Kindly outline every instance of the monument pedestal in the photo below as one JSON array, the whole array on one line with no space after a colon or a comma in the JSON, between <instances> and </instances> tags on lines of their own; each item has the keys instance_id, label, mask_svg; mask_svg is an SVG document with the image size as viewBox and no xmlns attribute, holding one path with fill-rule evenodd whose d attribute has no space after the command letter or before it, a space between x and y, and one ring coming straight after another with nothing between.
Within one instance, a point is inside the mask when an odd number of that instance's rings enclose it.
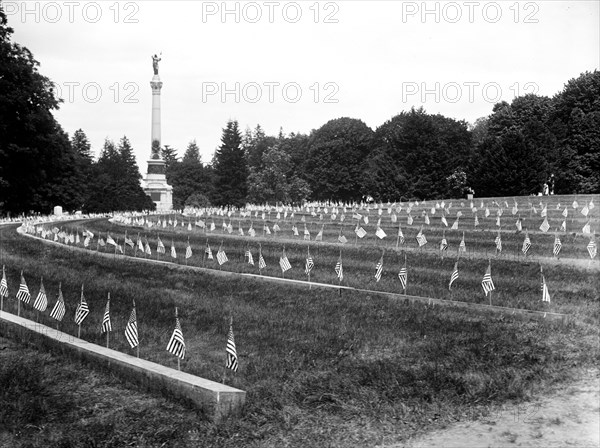
<instances>
[{"instance_id":1,"label":"monument pedestal","mask_svg":"<svg viewBox=\"0 0 600 448\"><path fill-rule=\"evenodd\" d=\"M172 210L172 204L173 200L172 195L172 186L167 184L165 173L165 161L158 159L148 160L148 168L146 176L144 180L144 192L152 199L156 206L156 211L168 211Z\"/></svg>"}]
</instances>

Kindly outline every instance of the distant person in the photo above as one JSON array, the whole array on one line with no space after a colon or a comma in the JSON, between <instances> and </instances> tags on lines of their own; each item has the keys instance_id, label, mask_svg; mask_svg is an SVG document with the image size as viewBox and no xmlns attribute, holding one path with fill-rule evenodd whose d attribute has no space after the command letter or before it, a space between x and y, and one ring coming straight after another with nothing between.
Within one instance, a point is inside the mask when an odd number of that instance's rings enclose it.
<instances>
[{"instance_id":1,"label":"distant person","mask_svg":"<svg viewBox=\"0 0 600 448\"><path fill-rule=\"evenodd\" d=\"M543 188L543 192L541 193L545 196L549 195L549 188L548 183L544 183Z\"/></svg>"}]
</instances>

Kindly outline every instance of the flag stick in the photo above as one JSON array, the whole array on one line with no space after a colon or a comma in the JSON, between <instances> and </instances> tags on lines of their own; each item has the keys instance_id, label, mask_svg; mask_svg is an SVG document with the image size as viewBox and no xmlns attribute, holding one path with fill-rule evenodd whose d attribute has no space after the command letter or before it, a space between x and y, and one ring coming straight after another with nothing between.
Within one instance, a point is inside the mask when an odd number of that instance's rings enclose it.
<instances>
[{"instance_id":1,"label":"flag stick","mask_svg":"<svg viewBox=\"0 0 600 448\"><path fill-rule=\"evenodd\" d=\"M177 356L177 366L179 371L181 371L180 360L179 356L178 358Z\"/></svg>"},{"instance_id":2,"label":"flag stick","mask_svg":"<svg viewBox=\"0 0 600 448\"><path fill-rule=\"evenodd\" d=\"M109 333L111 332L107 331L106 334L106 347L109 348Z\"/></svg>"},{"instance_id":3,"label":"flag stick","mask_svg":"<svg viewBox=\"0 0 600 448\"><path fill-rule=\"evenodd\" d=\"M138 345L136 347L136 353L138 359L139 357L139 342L138 340Z\"/></svg>"},{"instance_id":4,"label":"flag stick","mask_svg":"<svg viewBox=\"0 0 600 448\"><path fill-rule=\"evenodd\" d=\"M81 324L78 324L78 338L80 338L81 328Z\"/></svg>"}]
</instances>

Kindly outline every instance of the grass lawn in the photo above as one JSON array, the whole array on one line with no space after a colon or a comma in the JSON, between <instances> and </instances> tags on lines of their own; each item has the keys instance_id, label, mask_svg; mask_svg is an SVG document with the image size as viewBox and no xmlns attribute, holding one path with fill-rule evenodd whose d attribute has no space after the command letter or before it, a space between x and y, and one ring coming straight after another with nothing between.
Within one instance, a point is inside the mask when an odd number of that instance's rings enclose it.
<instances>
[{"instance_id":1,"label":"grass lawn","mask_svg":"<svg viewBox=\"0 0 600 448\"><path fill-rule=\"evenodd\" d=\"M188 351L181 370L220 382L223 376L228 322L232 314L240 367L236 375L229 373L225 382L248 392L243 416L213 426L191 411L158 398L131 391L109 376L116 399L107 404L105 396L90 392L88 376L79 365L28 349L10 350L11 362L2 364L0 387L50 391L28 394L3 393L0 408L9 410L19 406L46 409L42 412L0 413L3 436L13 446L41 446L44 439L53 441L49 446L85 446L72 443L77 433L89 441L88 446L212 446L367 446L404 441L410 436L460 420L486 415L494 406L541 392L549 385L576 378L580 369L597 365L600 357L598 338L600 282L597 271L559 265L543 266L553 299L551 311L574 314L570 323L525 322L513 317L456 308L410 304L402 300L356 292L288 287L249 279L221 277L158 266L139 265L130 260L101 259L25 238L3 229L2 252L11 294L3 307L13 313L16 309L15 295L22 268L35 299L41 275L52 307L61 281L68 311L60 330L77 335L72 319L83 281L91 312L82 327L82 338L102 345L105 341L99 330L107 294L111 292L112 348L130 353L123 331L134 298L137 306L142 358L176 367L176 359L164 350L174 326L174 309L177 305ZM462 260L461 275L452 294L446 288L455 259L408 251L410 294L440 297L449 293L463 300L485 303L480 284L488 260L475 257ZM542 310L538 263L526 265L508 259L491 261L500 302ZM397 271L404 260L402 252L386 252L382 282L374 283L375 265L381 255L381 247L344 247L344 269L349 282L375 289L400 291ZM334 267L340 249L333 244L315 247L315 274L320 281L336 283ZM243 260L244 239L222 238L232 249L224 269L249 269ZM303 279L304 242L285 246L296 275ZM65 411L65 406L80 409L101 409L94 424L114 432L90 429L78 413ZM282 275L277 265L282 243L265 244L267 263L273 266L271 275ZM58 400L52 386L64 377L80 396ZM23 305L21 315L54 326L48 312L37 315L30 305ZM31 375L15 376L12 364L40 373L33 387L27 382ZM117 227L99 220L91 230ZM203 249L206 237L197 236L197 246ZM168 251L172 233L164 241ZM179 237L185 248L186 233ZM139 399L141 406L127 407Z\"/></svg>"}]
</instances>

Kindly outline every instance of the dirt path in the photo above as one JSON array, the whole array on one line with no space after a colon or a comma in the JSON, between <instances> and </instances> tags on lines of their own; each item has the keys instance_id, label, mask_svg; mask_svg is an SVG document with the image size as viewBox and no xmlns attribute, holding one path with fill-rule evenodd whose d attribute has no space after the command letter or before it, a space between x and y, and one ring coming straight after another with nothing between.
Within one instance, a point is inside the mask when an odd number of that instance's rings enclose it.
<instances>
[{"instance_id":1,"label":"dirt path","mask_svg":"<svg viewBox=\"0 0 600 448\"><path fill-rule=\"evenodd\" d=\"M396 448L405 447L410 448L450 447L463 448L488 447L538 447L542 448L559 447L600 447L600 371L588 371L580 380L561 389L552 390L549 394L536 400L516 406L507 406L498 410L485 420L458 423L446 429L438 430L411 440L406 444L392 446L387 448Z\"/></svg>"}]
</instances>

